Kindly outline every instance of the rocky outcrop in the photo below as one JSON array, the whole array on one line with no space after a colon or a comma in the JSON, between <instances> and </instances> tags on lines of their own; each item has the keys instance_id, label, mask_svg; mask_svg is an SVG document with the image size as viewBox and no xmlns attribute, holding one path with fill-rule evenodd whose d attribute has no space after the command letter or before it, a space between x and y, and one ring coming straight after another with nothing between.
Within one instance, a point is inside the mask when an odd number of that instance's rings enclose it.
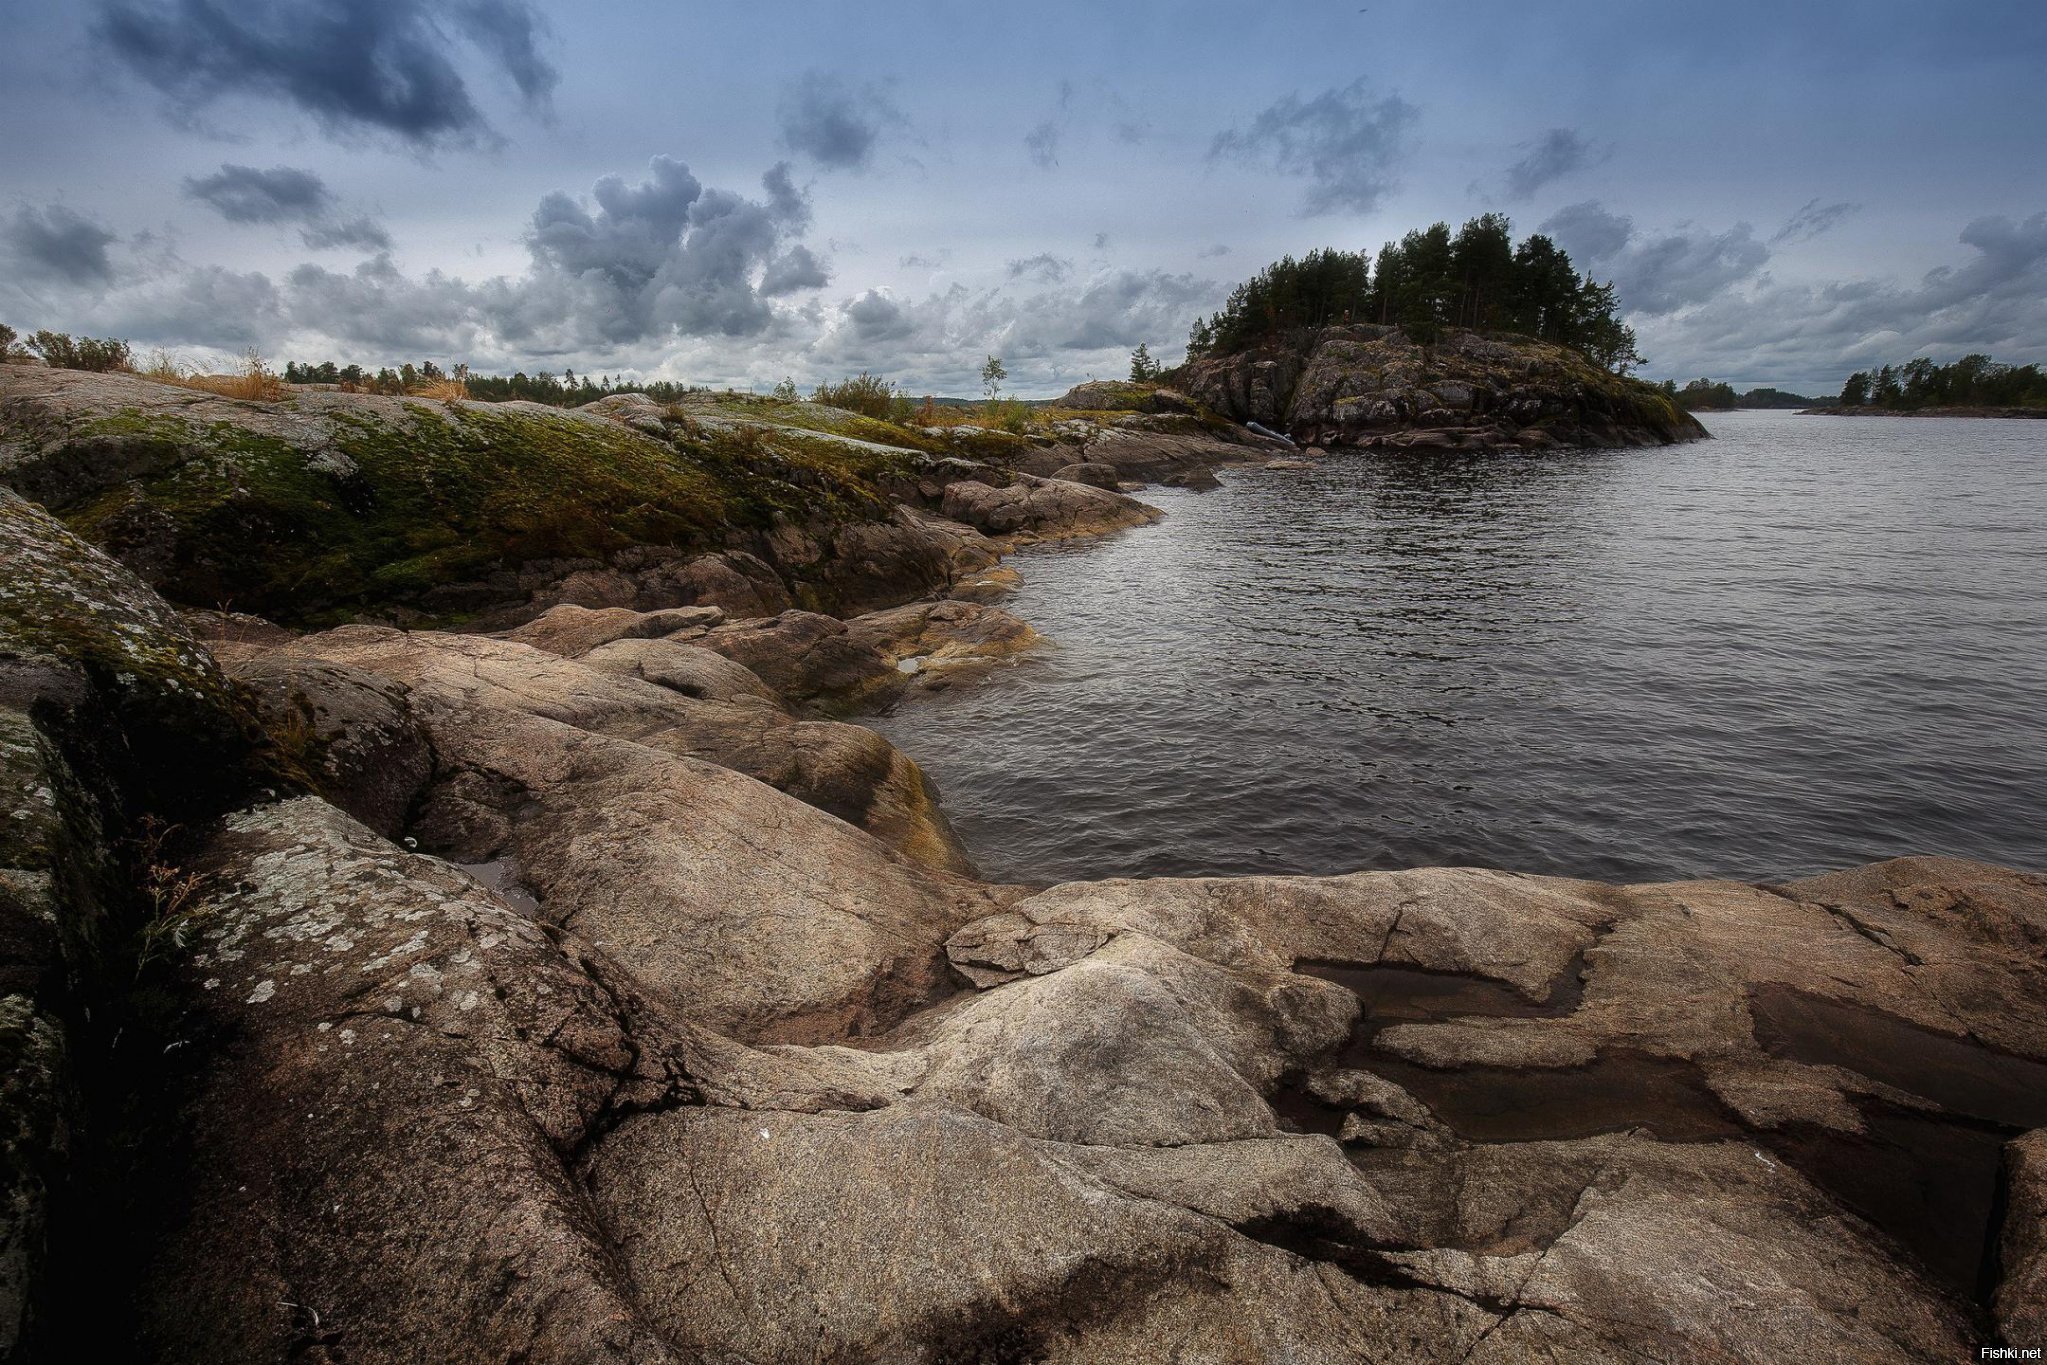
<instances>
[{"instance_id":1,"label":"rocky outcrop","mask_svg":"<svg viewBox=\"0 0 2047 1365\"><path fill-rule=\"evenodd\" d=\"M1002 486L967 479L947 485L941 507L946 518L965 523L990 536L1001 537L1012 544L1090 536L1150 523L1164 514L1124 494L1081 483L1021 474Z\"/></svg>"},{"instance_id":2,"label":"rocky outcrop","mask_svg":"<svg viewBox=\"0 0 2047 1365\"><path fill-rule=\"evenodd\" d=\"M632 396L567 411L526 403L443 402L302 388L280 403L242 401L138 377L0 364L0 482L44 504L175 600L194 607L232 606L280 621L308 621L350 610L486 615L506 626L558 602L646 609L703 603L750 615L801 605L851 612L892 605L944 589L963 547L888 501L880 488L934 457L928 451L825 433L707 419Z\"/></svg>"},{"instance_id":3,"label":"rocky outcrop","mask_svg":"<svg viewBox=\"0 0 2047 1365\"><path fill-rule=\"evenodd\" d=\"M1397 327L1352 325L1299 333L1251 351L1194 360L1171 376L1193 398L1236 421L1261 423L1287 433L1298 443L1324 446L1407 449L1472 449L1655 445L1705 437L1705 428L1651 385L1608 373L1573 350L1522 337L1450 331L1434 344L1418 345Z\"/></svg>"},{"instance_id":4,"label":"rocky outcrop","mask_svg":"<svg viewBox=\"0 0 2047 1365\"><path fill-rule=\"evenodd\" d=\"M323 706L293 699L277 705L283 726L296 727L302 706L315 730L302 748L318 753L308 769L333 764L337 749L318 734L323 715L336 706L351 725L337 740L351 755L379 761L348 764L361 778L313 784L353 814L399 814L387 827L393 834L418 802L429 771L438 772L436 789L474 779L456 771L448 755L482 712L510 711L743 773L870 832L897 849L939 867L966 871L969 865L917 766L871 731L856 726L795 718L759 676L687 641L625 638L599 645L573 660L507 640L356 626L310 636L236 664L239 677L282 680L300 696L309 682L320 688ZM476 846L470 861L485 861L498 850ZM348 703L334 701L337 681L348 687ZM903 675L876 661L894 679Z\"/></svg>"},{"instance_id":5,"label":"rocky outcrop","mask_svg":"<svg viewBox=\"0 0 2047 1365\"><path fill-rule=\"evenodd\" d=\"M737 958L787 992L830 998L846 945L793 923L760 935L749 879L742 919L710 906L662 921L742 934L689 958L586 907L564 922L550 886L535 923L442 864L398 851L317 803L302 800L233 817L208 852L210 931L191 968L218 1044L194 1119L201 1183L150 1279L155 1326L172 1359L281 1358L307 1340L357 1359L742 1359L1349 1360L1682 1359L1957 1359L1984 1330L1928 1229L1864 1207L1892 1111L1965 1129L2021 1117L1918 1092L1909 1055L1879 1078L1815 1056L1835 1043L1752 1004L1776 985L1971 1049L1995 1067L2038 1065L2047 1024L2036 964L1992 953L1951 1016L1952 989L1848 922L1914 924L1917 957L1951 975L1979 943L2024 933L2047 905L2041 880L1964 864L1889 865L1863 875L1885 892L1699 884L1621 889L1469 871L1066 886L1002 906L949 931L948 954L984 984L977 995L904 1000L891 1029L848 1049L843 1018L764 1028L727 964ZM903 909L908 886L857 858L834 868L833 886L871 907ZM644 771L577 802L578 819L647 798L660 779ZM767 815L715 784L696 798L698 825ZM1405 1067L1393 1027L1451 1038L1435 1069ZM1474 1061L1473 1030L1537 1060L1511 1072ZM668 844L689 827L677 821L657 840L603 841L602 858ZM1592 1059L1517 1036L1562 1029L1592 1046ZM924 942L958 920L960 905L896 931ZM1985 1052L1968 1034L1995 1019L2013 1052ZM1795 1102L1762 1110L1724 1097L1769 1091ZM1943 1203L1938 1218L1983 1221L1989 1214ZM720 1031L782 1041L748 1049Z\"/></svg>"}]
</instances>

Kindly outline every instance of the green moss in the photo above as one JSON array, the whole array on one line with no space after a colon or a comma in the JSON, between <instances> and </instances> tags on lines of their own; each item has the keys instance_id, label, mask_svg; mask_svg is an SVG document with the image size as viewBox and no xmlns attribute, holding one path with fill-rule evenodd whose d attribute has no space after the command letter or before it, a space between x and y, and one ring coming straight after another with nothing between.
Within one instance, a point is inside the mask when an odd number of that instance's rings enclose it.
<instances>
[{"instance_id":1,"label":"green moss","mask_svg":"<svg viewBox=\"0 0 2047 1365\"><path fill-rule=\"evenodd\" d=\"M0 489L0 623L0 655L80 664L131 689L166 691L195 700L227 705L232 689L168 607L131 578L127 571L82 543L39 507Z\"/></svg>"},{"instance_id":2,"label":"green moss","mask_svg":"<svg viewBox=\"0 0 2047 1365\"><path fill-rule=\"evenodd\" d=\"M332 447L314 452L232 423L195 424L128 411L81 426L70 439L160 446L177 454L153 473L71 509L68 519L82 533L137 563L152 564L163 590L179 601L230 606L283 620L317 621L369 605L409 601L434 586L481 576L495 566L542 559L597 558L633 545L715 548L737 531L765 529L786 518L807 524L883 518L889 510L872 482L922 459L894 427L845 414L829 421L811 404L770 404L764 416L802 416L815 427L703 420L674 409L659 436L601 419L464 405L406 404L403 418L345 409L332 415ZM885 437L889 450L854 444Z\"/></svg>"}]
</instances>

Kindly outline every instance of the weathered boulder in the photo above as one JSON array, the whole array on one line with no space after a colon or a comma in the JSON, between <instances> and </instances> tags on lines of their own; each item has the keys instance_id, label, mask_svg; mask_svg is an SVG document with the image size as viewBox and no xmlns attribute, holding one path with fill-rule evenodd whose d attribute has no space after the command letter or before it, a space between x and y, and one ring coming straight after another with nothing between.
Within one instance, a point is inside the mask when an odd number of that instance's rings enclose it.
<instances>
[{"instance_id":1,"label":"weathered boulder","mask_svg":"<svg viewBox=\"0 0 2047 1365\"><path fill-rule=\"evenodd\" d=\"M437 740L471 711L500 709L541 716L582 731L617 737L648 748L718 764L775 786L935 866L964 871L970 866L916 765L871 731L850 725L794 719L753 674L690 644L659 640L617 639L574 661L508 640L355 626L301 638L256 665L289 671L316 662L366 672L409 688L427 732Z\"/></svg>"},{"instance_id":2,"label":"weathered boulder","mask_svg":"<svg viewBox=\"0 0 2047 1365\"><path fill-rule=\"evenodd\" d=\"M790 610L771 618L733 622L710 631L691 642L746 667L793 705L832 715L882 709L902 695L910 678L863 639L854 635L847 621L815 613Z\"/></svg>"},{"instance_id":3,"label":"weathered boulder","mask_svg":"<svg viewBox=\"0 0 2047 1365\"><path fill-rule=\"evenodd\" d=\"M939 945L952 930L999 907L1015 894L968 881L892 849L854 826L740 774L637 742L607 737L521 710L476 705L428 715L447 776L430 796L417 829L421 842L468 863L507 859L538 898L543 916L604 948L651 988L672 993L695 1020L746 1039L818 1041L882 1033L956 988ZM890 818L929 821L939 818L928 805Z\"/></svg>"},{"instance_id":4,"label":"weathered boulder","mask_svg":"<svg viewBox=\"0 0 2047 1365\"><path fill-rule=\"evenodd\" d=\"M190 1188L159 1244L145 1292L145 1329L156 1358L168 1361L663 1361L676 1358L644 1317L565 1161L622 1115L697 1099L677 1034L620 973L575 939L526 920L473 880L434 859L405 854L311 798L241 812L227 821L200 858L202 939L188 966L195 1004L189 1037L206 1055L181 1137Z\"/></svg>"},{"instance_id":5,"label":"weathered boulder","mask_svg":"<svg viewBox=\"0 0 2047 1365\"><path fill-rule=\"evenodd\" d=\"M1436 1342L1446 1358L1476 1342L1491 1316L1451 1297L1371 1289L1338 1270L1266 1244L1167 1198L1128 1194L1118 1185L1171 1189L1172 1179L1116 1169L1100 1150L1034 1142L1001 1125L937 1105L859 1114L741 1114L726 1110L681 1111L627 1120L586 1163L593 1198L618 1233L624 1266L644 1289L645 1308L678 1347L708 1359L1113 1362L1185 1359L1328 1362L1388 1357L1416 1336Z\"/></svg>"},{"instance_id":6,"label":"weathered boulder","mask_svg":"<svg viewBox=\"0 0 2047 1365\"><path fill-rule=\"evenodd\" d=\"M230 667L231 675L249 691L264 729L284 760L304 775L311 789L385 837L397 837L433 771L433 753L427 732L414 712L406 685L347 665L310 660L284 652L266 652L241 659Z\"/></svg>"},{"instance_id":7,"label":"weathered boulder","mask_svg":"<svg viewBox=\"0 0 2047 1365\"><path fill-rule=\"evenodd\" d=\"M925 682L979 669L1038 647L1043 639L1024 621L1000 609L965 601L920 602L854 618L847 623L849 638L898 670Z\"/></svg>"},{"instance_id":8,"label":"weathered boulder","mask_svg":"<svg viewBox=\"0 0 2047 1365\"><path fill-rule=\"evenodd\" d=\"M502 633L504 638L567 658L581 658L600 646L620 640L662 639L693 628L707 628L723 623L726 614L718 607L689 607L643 613L624 607L593 609L570 603L552 608L528 623Z\"/></svg>"},{"instance_id":9,"label":"weathered boulder","mask_svg":"<svg viewBox=\"0 0 2047 1365\"><path fill-rule=\"evenodd\" d=\"M948 485L942 504L945 517L966 522L987 534L1021 542L1091 536L1157 521L1163 514L1133 498L1089 485L1022 474L1003 488L966 480Z\"/></svg>"},{"instance_id":10,"label":"weathered boulder","mask_svg":"<svg viewBox=\"0 0 2047 1365\"><path fill-rule=\"evenodd\" d=\"M1051 472L1049 478L1085 484L1110 491L1120 491L1119 473L1113 465L1096 461L1089 461L1064 465Z\"/></svg>"},{"instance_id":11,"label":"weathered boulder","mask_svg":"<svg viewBox=\"0 0 2047 1365\"><path fill-rule=\"evenodd\" d=\"M2006 1343L2030 1343L2047 1339L2047 1130L2036 1130L2006 1145L2004 1157L2004 1225L1998 1250L2003 1277L1995 1292L1994 1307L1998 1326Z\"/></svg>"}]
</instances>

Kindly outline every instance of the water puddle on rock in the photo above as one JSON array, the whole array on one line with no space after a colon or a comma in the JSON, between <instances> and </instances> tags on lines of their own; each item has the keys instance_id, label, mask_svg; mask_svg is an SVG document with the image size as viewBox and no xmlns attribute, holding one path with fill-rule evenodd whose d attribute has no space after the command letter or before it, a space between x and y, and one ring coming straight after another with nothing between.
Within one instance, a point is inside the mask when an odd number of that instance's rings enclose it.
<instances>
[{"instance_id":1,"label":"water puddle on rock","mask_svg":"<svg viewBox=\"0 0 2047 1365\"><path fill-rule=\"evenodd\" d=\"M1700 1069L1688 1062L1610 1048L1586 1065L1568 1068L1427 1068L1376 1049L1377 1034L1394 1025L1478 1018L1556 1019L1576 1009L1583 987L1578 963L1553 983L1548 998L1536 1003L1503 982L1403 968L1301 962L1295 970L1343 985L1357 994L1365 1012L1333 1067L1367 1071L1403 1087L1461 1139L1481 1143L1569 1140L1640 1128L1667 1142L1739 1140L1766 1149L1909 1250L1933 1277L1963 1299L1983 1304L1995 1284L2002 1144L2025 1129L2047 1126L2047 1066L1928 1032L1883 1013L1821 1000L1779 987L1760 987L1751 997L1758 1041L1770 1054L1806 1064L1839 1066L1939 1105L1923 1111L1868 1096L1857 1101L1867 1132L1853 1135L1805 1124L1751 1131L1707 1087ZM1274 1097L1275 1111L1301 1130L1337 1135L1347 1111L1318 1098L1297 1080Z\"/></svg>"},{"instance_id":2,"label":"water puddle on rock","mask_svg":"<svg viewBox=\"0 0 2047 1365\"><path fill-rule=\"evenodd\" d=\"M2047 1064L1994 1051L1965 1039L1939 1035L1882 1012L1842 1004L1774 985L1755 988L1750 1001L1758 1042L1773 1055L1813 1065L1839 1066L1930 1101L1943 1112L1924 1113L1871 1098L1858 1103L1868 1131L1866 1137L1799 1128L1765 1136L1786 1161L1849 1207L1911 1247L1930 1271L1957 1290L1980 1301L1994 1288L2004 1142L2026 1130L2047 1126Z\"/></svg>"},{"instance_id":3,"label":"water puddle on rock","mask_svg":"<svg viewBox=\"0 0 2047 1365\"><path fill-rule=\"evenodd\" d=\"M539 919L543 916L539 899L520 881L520 870L515 862L507 857L480 863L451 863L495 893L510 907L528 918Z\"/></svg>"}]
</instances>

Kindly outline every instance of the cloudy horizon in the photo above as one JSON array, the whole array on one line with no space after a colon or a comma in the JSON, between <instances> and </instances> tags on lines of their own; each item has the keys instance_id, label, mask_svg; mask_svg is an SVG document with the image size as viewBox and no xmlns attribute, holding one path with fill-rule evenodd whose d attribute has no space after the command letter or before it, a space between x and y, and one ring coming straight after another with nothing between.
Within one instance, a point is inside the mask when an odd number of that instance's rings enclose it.
<instances>
[{"instance_id":1,"label":"cloudy horizon","mask_svg":"<svg viewBox=\"0 0 2047 1365\"><path fill-rule=\"evenodd\" d=\"M1368 250L1408 229L1494 210L1556 238L1586 271L1614 282L1647 359L1640 374L1829 392L1851 370L1922 354L2047 362L2047 153L2039 147L2047 9L1995 0L1938 10L1874 0L1850 18L1820 5L1733 3L1654 16L1618 0L1573 0L1538 13L1504 3L1287 5L1248 22L1221 4L974 11L927 3L876 13L771 1L740 21L637 0L582 6L510 0L105 0L23 7L0 65L16 107L0 210L0 321L164 346L206 364L253 346L277 360L469 363L479 369L602 373L757 388L873 370L916 392L971 392L983 356L999 353L1025 395L1121 372L1135 344L1177 361L1190 323L1266 262L1323 245Z\"/></svg>"}]
</instances>

